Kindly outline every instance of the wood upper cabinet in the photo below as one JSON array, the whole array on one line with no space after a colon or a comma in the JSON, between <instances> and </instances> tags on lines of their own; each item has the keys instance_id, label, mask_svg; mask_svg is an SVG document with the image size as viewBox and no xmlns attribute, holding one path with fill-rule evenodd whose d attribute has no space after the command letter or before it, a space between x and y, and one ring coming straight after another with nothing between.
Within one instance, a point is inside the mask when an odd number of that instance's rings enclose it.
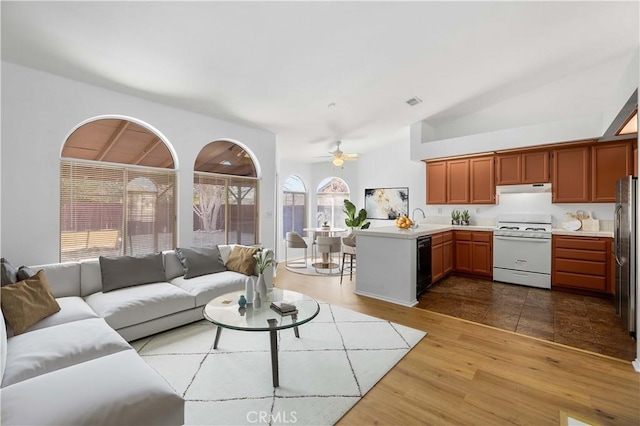
<instances>
[{"instance_id":1,"label":"wood upper cabinet","mask_svg":"<svg viewBox=\"0 0 640 426\"><path fill-rule=\"evenodd\" d=\"M470 199L469 183L469 159L447 160L447 202L450 204L468 204Z\"/></svg>"},{"instance_id":2,"label":"wood upper cabinet","mask_svg":"<svg viewBox=\"0 0 640 426\"><path fill-rule=\"evenodd\" d=\"M591 201L596 202L615 202L616 181L633 173L633 169L632 148L631 143L625 141L620 143L598 143L591 147Z\"/></svg>"},{"instance_id":3,"label":"wood upper cabinet","mask_svg":"<svg viewBox=\"0 0 640 426\"><path fill-rule=\"evenodd\" d=\"M529 152L502 154L496 156L497 162L496 185L529 184L550 182L549 163L549 151L545 150L541 151L538 150Z\"/></svg>"},{"instance_id":4,"label":"wood upper cabinet","mask_svg":"<svg viewBox=\"0 0 640 426\"><path fill-rule=\"evenodd\" d=\"M469 159L470 187L470 204L495 204L495 184L494 157L492 156L473 158Z\"/></svg>"},{"instance_id":5,"label":"wood upper cabinet","mask_svg":"<svg viewBox=\"0 0 640 426\"><path fill-rule=\"evenodd\" d=\"M552 199L553 203L565 203L586 202L590 202L590 187L589 182L590 168L590 146L576 146L575 147L556 149L552 152L553 159L552 176L552 188L553 192Z\"/></svg>"},{"instance_id":6,"label":"wood upper cabinet","mask_svg":"<svg viewBox=\"0 0 640 426\"><path fill-rule=\"evenodd\" d=\"M497 177L496 182L497 185L503 185L518 184L522 183L522 155L518 153L514 154L502 154L496 156L497 169L496 176Z\"/></svg>"},{"instance_id":7,"label":"wood upper cabinet","mask_svg":"<svg viewBox=\"0 0 640 426\"><path fill-rule=\"evenodd\" d=\"M549 162L550 153L546 150L544 151L535 151L523 153L521 162L522 164L522 184L546 183L551 181Z\"/></svg>"},{"instance_id":8,"label":"wood upper cabinet","mask_svg":"<svg viewBox=\"0 0 640 426\"><path fill-rule=\"evenodd\" d=\"M426 186L427 190L426 199L428 204L447 204L447 161L440 161L438 162L430 162L426 164L427 172L426 174L427 178Z\"/></svg>"}]
</instances>

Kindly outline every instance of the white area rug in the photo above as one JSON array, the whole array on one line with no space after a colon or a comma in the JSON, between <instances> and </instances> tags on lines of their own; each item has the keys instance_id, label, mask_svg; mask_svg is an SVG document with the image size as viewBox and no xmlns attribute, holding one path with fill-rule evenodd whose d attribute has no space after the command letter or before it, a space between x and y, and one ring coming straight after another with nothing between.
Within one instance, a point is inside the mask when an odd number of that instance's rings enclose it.
<instances>
[{"instance_id":1,"label":"white area rug","mask_svg":"<svg viewBox=\"0 0 640 426\"><path fill-rule=\"evenodd\" d=\"M340 271L339 262L333 262L337 267L330 269L317 269L312 266L310 258L309 260L308 258L306 267L298 267L288 266L283 263L282 265L289 271L295 273L306 275L317 276L340 276ZM346 275L346 279L349 280L349 272L347 268L344 274ZM354 272L355 270L355 263L354 265ZM348 261L347 264L348 267Z\"/></svg>"},{"instance_id":2,"label":"white area rug","mask_svg":"<svg viewBox=\"0 0 640 426\"><path fill-rule=\"evenodd\" d=\"M185 421L187 425L293 424L302 425L333 425L427 334L424 332L324 303L320 303L320 312L314 320L299 327L300 339L295 338L293 329L279 331L279 353L280 387L272 387L269 336L268 332L246 332L223 329L217 351L212 349L216 328L210 322L202 321L136 341L133 345L145 361L161 375L186 400Z\"/></svg>"}]
</instances>

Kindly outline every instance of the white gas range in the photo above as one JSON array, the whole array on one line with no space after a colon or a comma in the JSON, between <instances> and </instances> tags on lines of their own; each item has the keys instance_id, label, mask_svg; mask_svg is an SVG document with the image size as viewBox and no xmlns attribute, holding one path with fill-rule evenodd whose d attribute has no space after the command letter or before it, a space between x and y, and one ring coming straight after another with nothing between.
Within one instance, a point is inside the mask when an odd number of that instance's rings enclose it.
<instances>
[{"instance_id":1,"label":"white gas range","mask_svg":"<svg viewBox=\"0 0 640 426\"><path fill-rule=\"evenodd\" d=\"M508 214L499 216L497 227L494 232L493 253L493 279L496 281L549 289L551 288L551 242L552 216L544 214Z\"/></svg>"}]
</instances>

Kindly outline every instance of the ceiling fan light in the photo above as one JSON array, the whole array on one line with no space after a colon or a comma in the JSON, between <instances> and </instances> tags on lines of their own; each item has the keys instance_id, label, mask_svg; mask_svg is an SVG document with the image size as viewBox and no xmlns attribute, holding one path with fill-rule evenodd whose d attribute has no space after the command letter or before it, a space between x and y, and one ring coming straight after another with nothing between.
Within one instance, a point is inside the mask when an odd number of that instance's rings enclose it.
<instances>
[{"instance_id":1,"label":"ceiling fan light","mask_svg":"<svg viewBox=\"0 0 640 426\"><path fill-rule=\"evenodd\" d=\"M344 160L341 158L337 157L332 160L333 165L338 166L338 167L343 165L344 164Z\"/></svg>"}]
</instances>

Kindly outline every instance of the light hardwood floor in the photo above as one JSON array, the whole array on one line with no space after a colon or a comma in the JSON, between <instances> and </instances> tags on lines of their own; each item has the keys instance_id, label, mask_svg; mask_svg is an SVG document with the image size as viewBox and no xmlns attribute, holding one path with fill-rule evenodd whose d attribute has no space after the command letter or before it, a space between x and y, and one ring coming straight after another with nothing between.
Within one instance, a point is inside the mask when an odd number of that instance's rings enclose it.
<instances>
[{"instance_id":1,"label":"light hardwood floor","mask_svg":"<svg viewBox=\"0 0 640 426\"><path fill-rule=\"evenodd\" d=\"M416 308L407 308L354 294L355 285L346 276L341 287L338 277L313 277L289 272L280 265L274 282L277 287L299 291L317 299L428 332L427 336L340 420L339 425L418 425L561 425L563 413L591 424L610 425L640 425L640 375L634 371L630 363L572 348Z\"/></svg>"}]
</instances>

